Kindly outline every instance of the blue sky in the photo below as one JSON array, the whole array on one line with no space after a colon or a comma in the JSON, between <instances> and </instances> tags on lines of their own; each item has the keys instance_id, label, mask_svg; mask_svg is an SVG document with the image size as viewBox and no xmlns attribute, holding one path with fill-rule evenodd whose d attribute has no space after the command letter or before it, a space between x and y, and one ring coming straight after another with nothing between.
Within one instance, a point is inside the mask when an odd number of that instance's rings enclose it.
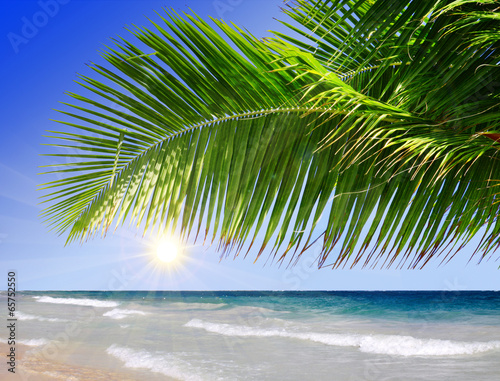
<instances>
[{"instance_id":1,"label":"blue sky","mask_svg":"<svg viewBox=\"0 0 500 381\"><path fill-rule=\"evenodd\" d=\"M220 260L214 247L198 245L187 248L183 259L169 268L157 268L150 240L141 238L141 233L124 227L104 239L96 238L83 245L75 244L64 247L65 238L56 236L42 224L39 214L42 208L36 186L47 180L38 175L41 165L51 164L55 160L38 155L49 150L40 144L48 142L43 136L46 130L60 129L51 119L59 117L53 109L59 107L58 102L68 101L65 91L79 92L76 73L91 74L85 63L102 61L98 52L114 35L128 35L123 27L127 25L148 25L147 17L156 18L154 11L167 7L189 12L189 7L201 17L220 17L246 28L258 37L269 35L268 30L284 30L274 18L284 18L279 9L282 0L198 0L166 1L64 0L3 0L1 6L0 36L2 89L2 137L0 141L0 277L9 270L17 270L18 288L24 290L114 290L137 289L189 290L266 289L284 290L295 289L350 290L438 289L446 290L469 289L500 289L498 262L491 260L478 266L467 262L474 246L466 249L448 265L439 267L439 260L432 262L425 270L318 270L311 266L316 253L314 248L304 254L301 262L293 268L272 264L263 257L253 264L254 257ZM6 281L1 283L0 289L5 289Z\"/></svg>"}]
</instances>

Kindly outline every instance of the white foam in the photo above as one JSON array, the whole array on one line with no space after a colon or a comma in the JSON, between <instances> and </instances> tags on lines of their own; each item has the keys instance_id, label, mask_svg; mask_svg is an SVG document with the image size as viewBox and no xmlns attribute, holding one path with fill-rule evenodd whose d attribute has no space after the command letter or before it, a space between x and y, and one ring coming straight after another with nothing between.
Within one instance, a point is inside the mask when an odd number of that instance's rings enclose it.
<instances>
[{"instance_id":1,"label":"white foam","mask_svg":"<svg viewBox=\"0 0 500 381\"><path fill-rule=\"evenodd\" d=\"M129 348L119 346L114 344L106 349L107 353L124 362L126 368L142 368L147 369L153 372L162 374L179 380L190 381L215 380L216 378L201 374L193 365L169 353L159 353L153 354L144 350L136 350Z\"/></svg>"},{"instance_id":2,"label":"white foam","mask_svg":"<svg viewBox=\"0 0 500 381\"><path fill-rule=\"evenodd\" d=\"M228 304L222 303L193 303L173 302L175 303L171 303L167 306L172 307L173 307L180 310L184 310L199 309L208 310L217 309L227 305Z\"/></svg>"},{"instance_id":3,"label":"white foam","mask_svg":"<svg viewBox=\"0 0 500 381\"><path fill-rule=\"evenodd\" d=\"M207 322L197 319L193 319L185 324L185 327L200 328L213 333L229 336L282 337L312 341L334 346L345 346L358 347L361 352L405 356L435 356L468 355L500 349L500 341L478 342L468 342L434 339L420 339L409 336L391 335L371 335L316 333L312 332L290 332L283 329L264 329L246 326Z\"/></svg>"},{"instance_id":4,"label":"white foam","mask_svg":"<svg viewBox=\"0 0 500 381\"><path fill-rule=\"evenodd\" d=\"M147 313L138 310L118 309L113 309L103 314L103 316L109 317L113 319L122 319L127 317L131 315L147 315Z\"/></svg>"},{"instance_id":5,"label":"white foam","mask_svg":"<svg viewBox=\"0 0 500 381\"><path fill-rule=\"evenodd\" d=\"M387 336L377 336L365 337L360 345L361 352L380 353L393 355L414 356L437 356L460 355L468 355L485 352L497 349L500 349L500 341L478 342L467 342L433 339L420 339L409 336L385 335Z\"/></svg>"},{"instance_id":6,"label":"white foam","mask_svg":"<svg viewBox=\"0 0 500 381\"><path fill-rule=\"evenodd\" d=\"M39 338L39 339L18 340L17 343L22 344L28 346L42 346L48 344L50 341L47 339L43 338Z\"/></svg>"},{"instance_id":7,"label":"white foam","mask_svg":"<svg viewBox=\"0 0 500 381\"><path fill-rule=\"evenodd\" d=\"M39 297L34 297L37 302L47 303L62 304L67 304L85 306L97 307L104 308L116 307L120 304L118 302L110 301L105 301L93 299L73 298L55 298L47 296L43 296Z\"/></svg>"},{"instance_id":8,"label":"white foam","mask_svg":"<svg viewBox=\"0 0 500 381\"><path fill-rule=\"evenodd\" d=\"M227 336L260 336L264 337L273 336L287 336L287 334L284 330L272 329L263 329L255 328L247 326L243 326L219 323L215 323L205 322L201 320L197 319L193 319L185 324L184 327L200 328L205 330L209 332L221 334Z\"/></svg>"},{"instance_id":9,"label":"white foam","mask_svg":"<svg viewBox=\"0 0 500 381\"><path fill-rule=\"evenodd\" d=\"M19 311L16 311L15 315L18 320L35 320L43 322L64 322L69 321L65 319L53 318L49 318L23 313Z\"/></svg>"},{"instance_id":10,"label":"white foam","mask_svg":"<svg viewBox=\"0 0 500 381\"><path fill-rule=\"evenodd\" d=\"M48 344L50 341L48 339L42 338L38 338L40 339L17 340L16 339L16 343L28 346L42 346ZM8 340L1 338L0 339L0 343L8 344Z\"/></svg>"}]
</instances>

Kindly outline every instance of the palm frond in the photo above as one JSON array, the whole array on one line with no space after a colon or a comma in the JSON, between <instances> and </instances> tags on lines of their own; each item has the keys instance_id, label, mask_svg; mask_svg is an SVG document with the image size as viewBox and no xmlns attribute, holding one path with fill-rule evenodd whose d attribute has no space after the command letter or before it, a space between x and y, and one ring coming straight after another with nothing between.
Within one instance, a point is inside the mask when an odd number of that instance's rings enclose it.
<instances>
[{"instance_id":1,"label":"palm frond","mask_svg":"<svg viewBox=\"0 0 500 381\"><path fill-rule=\"evenodd\" d=\"M53 203L43 212L47 222L59 233L68 232L68 241L85 239L128 220L144 232L172 230L179 226L185 239L192 233L217 242L223 254L248 250L258 241L257 258L269 247L270 254L292 263L317 239L323 240L318 266L352 266L358 263L418 267L441 253L446 261L481 231L484 236L477 249L480 260L500 246L497 193L492 181L498 179L498 143L494 137L499 133L500 103L494 75L498 69L498 53L494 37L499 23L488 0L480 3L491 8L472 14L470 1L444 2L372 1L302 1L285 12L304 29L287 24L300 38L277 33L275 39L263 41L215 19L219 32L197 17L170 12L150 29L143 27L131 30L139 44L122 39L103 53L111 68L93 64L98 80L82 76L80 83L91 95L70 94L79 104L68 104L70 111L62 111L71 121L61 120L75 131L54 133L58 146L79 150L71 163L53 171L68 177L44 184L46 202Z\"/></svg>"}]
</instances>

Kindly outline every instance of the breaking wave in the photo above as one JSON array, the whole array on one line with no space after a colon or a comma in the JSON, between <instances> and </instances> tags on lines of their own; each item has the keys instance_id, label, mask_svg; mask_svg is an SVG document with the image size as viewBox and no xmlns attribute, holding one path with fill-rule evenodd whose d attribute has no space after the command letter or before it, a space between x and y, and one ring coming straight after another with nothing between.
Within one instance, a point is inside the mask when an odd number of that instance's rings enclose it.
<instances>
[{"instance_id":1,"label":"breaking wave","mask_svg":"<svg viewBox=\"0 0 500 381\"><path fill-rule=\"evenodd\" d=\"M38 302L44 303L65 304L75 305L96 307L103 308L109 308L116 307L120 304L118 302L110 301L105 301L93 299L73 298L55 298L47 296L37 296L33 298Z\"/></svg>"},{"instance_id":2,"label":"breaking wave","mask_svg":"<svg viewBox=\"0 0 500 381\"><path fill-rule=\"evenodd\" d=\"M283 337L311 341L333 346L358 347L361 352L403 356L437 356L468 355L500 349L500 341L478 342L469 342L435 339L421 339L410 336L392 335L372 335L317 333L313 332L290 332L283 329L265 329L246 326L207 322L197 319L193 319L184 325L193 328L199 328L210 332L228 336L251 337Z\"/></svg>"}]
</instances>

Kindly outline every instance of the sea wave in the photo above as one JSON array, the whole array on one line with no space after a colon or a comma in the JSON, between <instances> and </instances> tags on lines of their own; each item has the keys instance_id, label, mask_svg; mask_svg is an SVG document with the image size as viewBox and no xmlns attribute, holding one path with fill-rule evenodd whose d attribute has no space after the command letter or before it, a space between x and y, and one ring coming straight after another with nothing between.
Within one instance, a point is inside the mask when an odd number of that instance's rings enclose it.
<instances>
[{"instance_id":1,"label":"sea wave","mask_svg":"<svg viewBox=\"0 0 500 381\"><path fill-rule=\"evenodd\" d=\"M231 309L232 312L236 312L242 314L248 314L256 313L261 314L282 313L289 313L289 311L278 311L271 309L263 307L249 306L236 306Z\"/></svg>"},{"instance_id":2,"label":"sea wave","mask_svg":"<svg viewBox=\"0 0 500 381\"><path fill-rule=\"evenodd\" d=\"M282 337L311 341L333 346L341 346L358 347L361 352L403 356L437 356L468 355L500 349L500 341L478 342L469 342L435 339L421 339L410 336L392 335L371 335L349 334L338 334L307 332L290 332L283 329L267 329L220 323L211 323L197 319L193 319L184 325L185 327L198 328L211 332L227 336Z\"/></svg>"},{"instance_id":3,"label":"sea wave","mask_svg":"<svg viewBox=\"0 0 500 381\"><path fill-rule=\"evenodd\" d=\"M127 317L131 315L147 315L147 313L142 311L137 310L121 309L113 309L103 314L103 316L109 317L113 319L122 319Z\"/></svg>"},{"instance_id":4,"label":"sea wave","mask_svg":"<svg viewBox=\"0 0 500 381\"><path fill-rule=\"evenodd\" d=\"M116 307L120 304L118 302L110 301L105 301L93 299L75 298L55 298L47 296L37 296L33 298L38 302L44 303L65 304L95 307L106 308Z\"/></svg>"},{"instance_id":5,"label":"sea wave","mask_svg":"<svg viewBox=\"0 0 500 381\"><path fill-rule=\"evenodd\" d=\"M113 344L105 351L110 355L124 362L126 368L142 368L147 369L153 372L162 374L179 380L188 381L215 380L219 379L207 374L202 374L202 371L185 361L170 353L152 353L145 350L135 350L127 347L123 347Z\"/></svg>"},{"instance_id":6,"label":"sea wave","mask_svg":"<svg viewBox=\"0 0 500 381\"><path fill-rule=\"evenodd\" d=\"M168 306L180 310L186 310L199 309L208 310L217 309L227 305L228 304L222 303L191 303L176 302L172 303L169 303Z\"/></svg>"},{"instance_id":7,"label":"sea wave","mask_svg":"<svg viewBox=\"0 0 500 381\"><path fill-rule=\"evenodd\" d=\"M48 344L50 341L48 339L42 338L38 338L40 339L32 339L22 340L18 340L17 343L28 346L42 346Z\"/></svg>"},{"instance_id":8,"label":"sea wave","mask_svg":"<svg viewBox=\"0 0 500 381\"><path fill-rule=\"evenodd\" d=\"M36 339L16 340L16 343L28 346L42 346L47 344L51 342L47 339L43 338L39 338L37 339ZM10 342L6 339L0 338L0 343L7 344Z\"/></svg>"},{"instance_id":9,"label":"sea wave","mask_svg":"<svg viewBox=\"0 0 500 381\"><path fill-rule=\"evenodd\" d=\"M24 321L31 320L35 320L43 322L66 322L69 320L57 318L48 318L40 316L23 313L19 311L16 311L15 315L18 320Z\"/></svg>"}]
</instances>

